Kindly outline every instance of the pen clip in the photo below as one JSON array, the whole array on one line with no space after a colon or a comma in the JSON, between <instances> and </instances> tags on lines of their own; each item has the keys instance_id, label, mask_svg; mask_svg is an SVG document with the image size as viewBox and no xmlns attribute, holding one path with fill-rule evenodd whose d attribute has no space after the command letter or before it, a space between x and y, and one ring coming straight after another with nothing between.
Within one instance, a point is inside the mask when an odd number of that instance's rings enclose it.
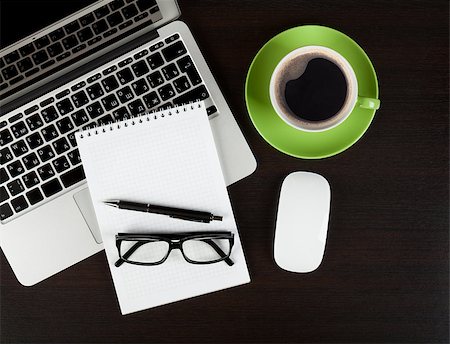
<instances>
[{"instance_id":1,"label":"pen clip","mask_svg":"<svg viewBox=\"0 0 450 344\"><path fill-rule=\"evenodd\" d=\"M179 215L168 215L172 218L174 218L184 220L198 222L206 223L210 221L204 221L206 220L191 217Z\"/></svg>"}]
</instances>

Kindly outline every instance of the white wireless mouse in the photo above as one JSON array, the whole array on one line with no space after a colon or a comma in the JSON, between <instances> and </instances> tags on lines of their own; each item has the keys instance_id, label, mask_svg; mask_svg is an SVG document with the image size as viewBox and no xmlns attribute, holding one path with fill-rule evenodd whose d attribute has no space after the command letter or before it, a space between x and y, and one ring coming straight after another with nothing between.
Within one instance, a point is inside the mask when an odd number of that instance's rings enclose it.
<instances>
[{"instance_id":1,"label":"white wireless mouse","mask_svg":"<svg viewBox=\"0 0 450 344\"><path fill-rule=\"evenodd\" d=\"M303 273L314 271L321 264L324 253L328 228L331 194L329 183L324 177L318 174L309 172L295 172L288 175L282 183L279 200L274 242L274 257L278 266L287 271Z\"/></svg>"}]
</instances>

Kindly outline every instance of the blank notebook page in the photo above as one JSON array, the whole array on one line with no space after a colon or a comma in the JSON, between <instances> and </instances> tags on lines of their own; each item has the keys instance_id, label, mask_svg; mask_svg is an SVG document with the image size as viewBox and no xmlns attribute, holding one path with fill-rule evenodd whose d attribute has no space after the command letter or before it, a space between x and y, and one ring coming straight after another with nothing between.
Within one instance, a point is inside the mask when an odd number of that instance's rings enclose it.
<instances>
[{"instance_id":1,"label":"blank notebook page","mask_svg":"<svg viewBox=\"0 0 450 344\"><path fill-rule=\"evenodd\" d=\"M75 134L93 203L122 314L125 314L246 283L250 280L237 229L204 104L200 102L131 119ZM118 233L141 233L202 231L227 230L235 233L235 242L231 254L234 265L229 267L224 261L207 265L196 265L186 262L179 250L174 250L163 264L155 266L141 266L125 263L118 267L113 264L119 259L114 237ZM119 209L105 205L102 201L115 199L154 204L164 206L206 211L223 217L223 221L213 221L208 224L174 219L167 216Z\"/></svg>"}]
</instances>

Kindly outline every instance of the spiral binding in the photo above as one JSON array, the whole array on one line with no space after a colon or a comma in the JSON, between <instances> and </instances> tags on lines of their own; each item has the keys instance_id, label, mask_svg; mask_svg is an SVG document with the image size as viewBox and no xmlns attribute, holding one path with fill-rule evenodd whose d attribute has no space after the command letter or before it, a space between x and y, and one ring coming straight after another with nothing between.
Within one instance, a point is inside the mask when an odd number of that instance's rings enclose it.
<instances>
[{"instance_id":1,"label":"spiral binding","mask_svg":"<svg viewBox=\"0 0 450 344\"><path fill-rule=\"evenodd\" d=\"M174 108L168 107L164 109L154 110L137 115L134 116L126 120L110 122L101 126L89 129L85 131L79 130L81 133L79 137L81 139L95 135L99 135L99 133L105 133L109 130L110 131L121 129L122 126L127 127L130 125L134 125L137 123L143 123L144 121L148 122L152 120L156 120L160 118L164 118L166 116L172 116L172 113L177 114L181 112L186 112L190 109L191 110L202 107L203 101L201 102L191 102L182 104Z\"/></svg>"}]
</instances>

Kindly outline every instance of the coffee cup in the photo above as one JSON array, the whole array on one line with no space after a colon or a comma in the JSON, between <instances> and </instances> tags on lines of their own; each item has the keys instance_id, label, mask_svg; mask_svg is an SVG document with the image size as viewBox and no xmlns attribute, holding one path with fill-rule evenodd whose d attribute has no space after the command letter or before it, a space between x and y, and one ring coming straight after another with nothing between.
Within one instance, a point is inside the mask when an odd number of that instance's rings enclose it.
<instances>
[{"instance_id":1,"label":"coffee cup","mask_svg":"<svg viewBox=\"0 0 450 344\"><path fill-rule=\"evenodd\" d=\"M381 102L377 99L360 96L358 92L358 82L354 70L348 61L340 54L334 50L321 46L306 46L294 50L282 58L272 73L269 92L272 105L279 117L285 122L296 129L309 132L319 132L329 130L344 122L350 115L355 107L360 107L365 109L374 110L378 109Z\"/></svg>"}]
</instances>

